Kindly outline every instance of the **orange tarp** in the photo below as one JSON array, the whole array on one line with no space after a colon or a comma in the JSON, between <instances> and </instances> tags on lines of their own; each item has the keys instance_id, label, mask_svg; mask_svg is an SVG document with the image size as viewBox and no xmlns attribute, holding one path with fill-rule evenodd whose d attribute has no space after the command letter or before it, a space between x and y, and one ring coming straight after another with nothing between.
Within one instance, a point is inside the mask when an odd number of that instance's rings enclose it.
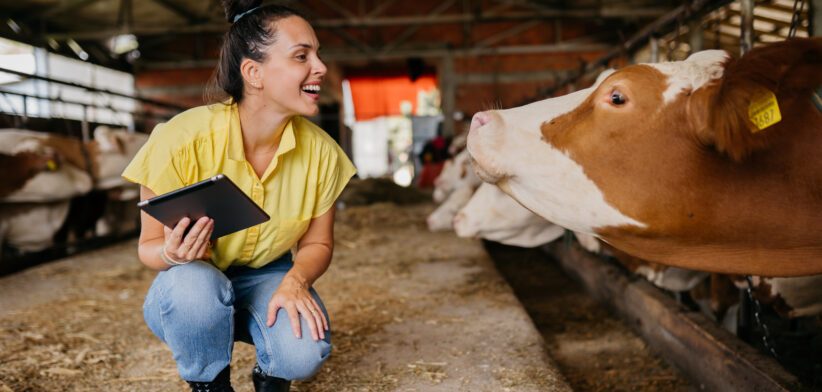
<instances>
[{"instance_id":1,"label":"orange tarp","mask_svg":"<svg viewBox=\"0 0 822 392\"><path fill-rule=\"evenodd\" d=\"M422 91L427 92L437 87L436 78L432 75L422 75L413 83L407 75L388 77L353 77L348 79L350 85L355 115L357 121L369 120L377 117L391 115L401 115L400 105L401 101L408 101L413 105L412 113L417 114L418 92Z\"/></svg>"}]
</instances>

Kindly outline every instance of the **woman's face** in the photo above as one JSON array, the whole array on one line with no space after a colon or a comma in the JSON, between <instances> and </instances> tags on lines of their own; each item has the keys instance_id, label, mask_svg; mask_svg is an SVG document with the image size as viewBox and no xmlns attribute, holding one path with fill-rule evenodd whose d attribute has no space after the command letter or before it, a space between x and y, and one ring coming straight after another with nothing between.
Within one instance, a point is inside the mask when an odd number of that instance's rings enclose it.
<instances>
[{"instance_id":1,"label":"woman's face","mask_svg":"<svg viewBox=\"0 0 822 392\"><path fill-rule=\"evenodd\" d=\"M287 115L315 115L318 111L318 101L321 81L328 70L318 56L319 42L312 27L303 18L296 16L290 16L277 21L276 42L267 49L267 59L261 65L261 78L260 82L262 97L276 110L281 110Z\"/></svg>"}]
</instances>

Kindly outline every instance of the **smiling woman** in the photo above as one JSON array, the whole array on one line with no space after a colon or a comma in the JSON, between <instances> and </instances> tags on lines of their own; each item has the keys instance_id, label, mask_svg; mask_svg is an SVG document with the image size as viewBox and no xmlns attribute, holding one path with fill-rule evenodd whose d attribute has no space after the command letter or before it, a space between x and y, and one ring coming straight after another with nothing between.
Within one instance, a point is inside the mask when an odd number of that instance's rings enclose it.
<instances>
[{"instance_id":1,"label":"smiling woman","mask_svg":"<svg viewBox=\"0 0 822 392\"><path fill-rule=\"evenodd\" d=\"M260 7L261 0L224 0L227 21L232 22L222 49L214 83L227 95L209 105L188 110L156 128L122 176L141 185L141 199L147 199L220 174L227 176L273 218L265 223L222 237L214 243L208 241L215 222L207 216L191 223L187 217L170 228L143 213L138 256L147 267L160 271L146 297L143 314L149 327L171 349L181 377L196 391L232 391L229 366L234 340L256 345L257 363L251 374L256 391L288 391L290 380L307 378L318 372L331 350L327 312L312 284L327 270L332 255L335 200L356 170L337 144L323 130L301 117L318 113L317 102L326 68L318 55L320 45L311 25L292 9L274 5ZM296 243L298 252L292 256L290 250Z\"/></svg>"}]
</instances>

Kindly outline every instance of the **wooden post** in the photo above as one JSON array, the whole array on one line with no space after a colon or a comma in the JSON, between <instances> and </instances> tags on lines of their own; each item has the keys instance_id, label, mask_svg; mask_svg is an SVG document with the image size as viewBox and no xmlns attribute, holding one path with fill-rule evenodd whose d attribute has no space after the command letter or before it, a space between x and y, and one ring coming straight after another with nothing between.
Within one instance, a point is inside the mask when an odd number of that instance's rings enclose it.
<instances>
[{"instance_id":1,"label":"wooden post","mask_svg":"<svg viewBox=\"0 0 822 392\"><path fill-rule=\"evenodd\" d=\"M809 35L818 37L822 35L822 0L812 0L810 3L809 16L810 22L809 31Z\"/></svg>"},{"instance_id":2,"label":"wooden post","mask_svg":"<svg viewBox=\"0 0 822 392\"><path fill-rule=\"evenodd\" d=\"M441 98L441 105L443 114L442 137L450 137L454 135L454 119L456 83L454 69L454 61L452 55L447 55L442 57L440 64L439 75L439 82Z\"/></svg>"},{"instance_id":3,"label":"wooden post","mask_svg":"<svg viewBox=\"0 0 822 392\"><path fill-rule=\"evenodd\" d=\"M694 53L700 51L704 49L704 38L702 26L700 20L693 20L689 25L689 37L690 53Z\"/></svg>"},{"instance_id":4,"label":"wooden post","mask_svg":"<svg viewBox=\"0 0 822 392\"><path fill-rule=\"evenodd\" d=\"M654 35L652 35L650 39L650 52L651 50L650 58L650 62L653 63L658 63L659 61L659 39Z\"/></svg>"},{"instance_id":5,"label":"wooden post","mask_svg":"<svg viewBox=\"0 0 822 392\"><path fill-rule=\"evenodd\" d=\"M741 0L741 5L740 14L741 18L740 51L740 55L742 55L753 48L753 20L754 0Z\"/></svg>"}]
</instances>

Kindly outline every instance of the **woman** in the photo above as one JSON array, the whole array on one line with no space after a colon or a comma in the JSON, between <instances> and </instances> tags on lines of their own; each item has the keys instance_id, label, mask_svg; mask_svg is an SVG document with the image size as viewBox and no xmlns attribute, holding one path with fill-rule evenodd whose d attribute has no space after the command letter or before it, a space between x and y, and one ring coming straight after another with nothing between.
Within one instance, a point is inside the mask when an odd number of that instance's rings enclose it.
<instances>
[{"instance_id":1,"label":"woman","mask_svg":"<svg viewBox=\"0 0 822 392\"><path fill-rule=\"evenodd\" d=\"M171 350L181 376L196 391L231 391L229 363L235 339L254 344L258 361L251 374L257 391L287 391L291 380L308 378L318 371L331 349L327 312L311 284L327 269L333 252L334 201L356 170L339 147L325 132L301 117L318 113L317 97L326 68L318 56L319 42L310 24L293 10L279 6L259 7L261 1L231 0L223 2L227 18L232 24L223 44L216 76L217 85L231 97L225 102L188 110L154 129L150 138L125 171L122 177L141 185L141 199L147 199L223 172L272 217L267 223L219 238L213 246L208 242L214 223L208 216L191 223L186 217L171 229L143 212L138 254L144 264L159 271L145 299L144 314L148 326ZM293 260L289 250L296 243L298 248Z\"/></svg>"}]
</instances>

